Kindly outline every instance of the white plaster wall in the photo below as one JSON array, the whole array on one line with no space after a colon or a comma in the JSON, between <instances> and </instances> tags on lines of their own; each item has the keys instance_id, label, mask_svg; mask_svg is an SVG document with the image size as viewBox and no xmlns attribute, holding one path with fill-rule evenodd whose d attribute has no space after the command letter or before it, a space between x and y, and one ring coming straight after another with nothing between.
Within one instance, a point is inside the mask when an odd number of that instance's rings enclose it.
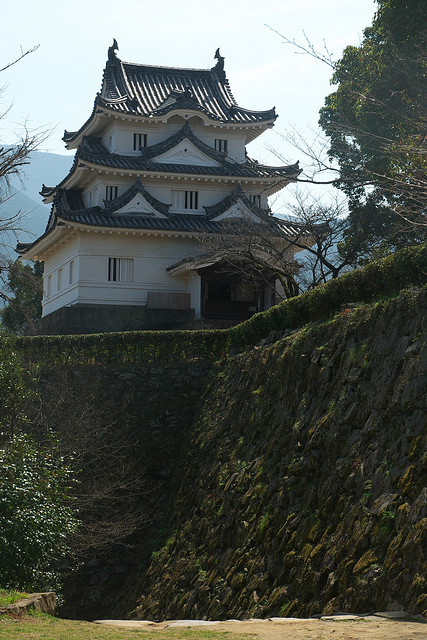
<instances>
[{"instance_id":1,"label":"white plaster wall","mask_svg":"<svg viewBox=\"0 0 427 640\"><path fill-rule=\"evenodd\" d=\"M180 178L165 181L150 179L145 179L141 177L141 182L148 192L162 202L168 204L172 204L172 190L190 190L199 192L199 207L198 212L205 213L203 207L212 205L217 203L232 191L238 184L231 185L224 182L216 184L200 180L191 180ZM107 185L118 185L118 196L126 192L137 180L136 176L131 177L127 176L102 176L94 175L93 181L83 193L85 206L104 206L104 202ZM197 213L197 211L189 210L189 213ZM89 201L89 193L92 192L92 197Z\"/></svg>"},{"instance_id":2,"label":"white plaster wall","mask_svg":"<svg viewBox=\"0 0 427 640\"><path fill-rule=\"evenodd\" d=\"M44 261L43 287L42 316L46 315L56 309L76 303L78 299L79 261L80 237L77 232L62 243L58 243L54 250L46 255ZM61 287L58 290L58 271L62 269ZM70 262L73 261L72 278L72 282L70 282ZM50 293L48 296L48 283L50 280Z\"/></svg>"},{"instance_id":3,"label":"white plaster wall","mask_svg":"<svg viewBox=\"0 0 427 640\"><path fill-rule=\"evenodd\" d=\"M77 304L128 304L146 306L148 291L191 293L191 307L196 309L196 317L200 317L200 278L195 274L188 276L170 276L165 268L186 256L197 252L198 243L195 239L178 237L158 236L142 236L129 234L82 232L77 239L78 250L76 254L76 238L67 245L63 245L46 260L46 276L57 276L58 268L66 268L71 258L75 261L75 281L71 284L65 284L60 291L56 291L54 286L50 296L44 296L43 307L43 316L61 307ZM108 259L111 257L134 258L134 282L108 282Z\"/></svg>"},{"instance_id":4,"label":"white plaster wall","mask_svg":"<svg viewBox=\"0 0 427 640\"><path fill-rule=\"evenodd\" d=\"M123 155L139 155L139 151L133 151L133 133L148 134L147 142L148 146L162 142L181 129L185 122L183 118L175 118L164 123L135 123L123 121L113 121L107 126L102 135L102 142L111 152ZM194 134L206 144L214 148L216 139L228 139L228 154L234 161L245 162L245 142L246 136L244 130L237 130L225 129L220 126L205 125L201 119L196 117L188 119Z\"/></svg>"},{"instance_id":5,"label":"white plaster wall","mask_svg":"<svg viewBox=\"0 0 427 640\"><path fill-rule=\"evenodd\" d=\"M195 318L197 319L201 318L201 279L199 275L195 273L193 273L188 276L186 280L187 284L187 293L190 293L191 307L195 309Z\"/></svg>"},{"instance_id":6,"label":"white plaster wall","mask_svg":"<svg viewBox=\"0 0 427 640\"><path fill-rule=\"evenodd\" d=\"M167 139L182 127L185 122L177 123L139 123L123 121L113 121L107 126L102 135L102 142L111 152L123 155L140 155L138 151L133 151L133 133L147 134L148 138L146 143L150 146L161 142ZM110 138L112 138L112 143L110 146Z\"/></svg>"}]
</instances>

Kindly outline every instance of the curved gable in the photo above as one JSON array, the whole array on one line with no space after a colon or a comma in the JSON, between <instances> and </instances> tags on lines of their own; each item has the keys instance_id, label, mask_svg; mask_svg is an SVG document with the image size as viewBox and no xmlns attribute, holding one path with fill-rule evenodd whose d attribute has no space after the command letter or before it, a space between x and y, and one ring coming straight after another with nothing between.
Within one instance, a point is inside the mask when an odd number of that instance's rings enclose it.
<instances>
[{"instance_id":1,"label":"curved gable","mask_svg":"<svg viewBox=\"0 0 427 640\"><path fill-rule=\"evenodd\" d=\"M153 162L192 165L219 167L219 163L205 153L197 146L187 138L186 138L164 153L153 158Z\"/></svg>"}]
</instances>

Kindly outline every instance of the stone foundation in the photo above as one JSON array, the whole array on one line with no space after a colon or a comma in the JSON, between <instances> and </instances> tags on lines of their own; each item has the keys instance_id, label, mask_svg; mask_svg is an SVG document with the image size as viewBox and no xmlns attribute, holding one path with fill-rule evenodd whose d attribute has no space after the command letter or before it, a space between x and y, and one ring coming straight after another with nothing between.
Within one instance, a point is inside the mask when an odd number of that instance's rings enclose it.
<instances>
[{"instance_id":1,"label":"stone foundation","mask_svg":"<svg viewBox=\"0 0 427 640\"><path fill-rule=\"evenodd\" d=\"M107 305L97 305L77 306L63 307L39 319L36 323L34 333L40 335L61 335L99 333L122 331L182 329L194 319L194 309L183 310L173 309L149 309L145 307L126 305L119 306Z\"/></svg>"}]
</instances>

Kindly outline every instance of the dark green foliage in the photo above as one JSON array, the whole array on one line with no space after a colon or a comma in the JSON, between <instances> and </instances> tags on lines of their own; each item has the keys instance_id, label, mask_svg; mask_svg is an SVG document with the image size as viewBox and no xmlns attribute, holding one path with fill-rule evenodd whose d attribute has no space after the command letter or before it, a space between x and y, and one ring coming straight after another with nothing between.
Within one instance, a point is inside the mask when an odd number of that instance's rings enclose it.
<instances>
[{"instance_id":1,"label":"dark green foliage","mask_svg":"<svg viewBox=\"0 0 427 640\"><path fill-rule=\"evenodd\" d=\"M24 264L21 261L17 260L9 264L8 273L7 288L10 293L7 294L7 305L0 312L1 323L6 330L12 333L20 333L25 330L31 331L34 321L41 317L42 282L43 264L38 262L32 265Z\"/></svg>"},{"instance_id":2,"label":"dark green foliage","mask_svg":"<svg viewBox=\"0 0 427 640\"><path fill-rule=\"evenodd\" d=\"M77 522L70 507L66 505L68 488L70 481L70 471L56 452L54 440L49 446L42 447L36 444L28 435L16 434L9 441L6 450L0 451L0 578L2 587L32 590L41 589L46 590L55 587L55 575L51 570L52 562L63 556L67 550L66 537L76 529Z\"/></svg>"},{"instance_id":3,"label":"dark green foliage","mask_svg":"<svg viewBox=\"0 0 427 640\"><path fill-rule=\"evenodd\" d=\"M328 319L338 312L348 303L364 303L373 301L381 297L398 293L402 288L425 285L427 278L427 244L416 247L410 247L384 259L372 262L365 267L348 273L297 297L283 302L268 311L254 316L240 325L229 330L229 347L238 349L258 342L272 331L298 328L306 323Z\"/></svg>"},{"instance_id":4,"label":"dark green foliage","mask_svg":"<svg viewBox=\"0 0 427 640\"><path fill-rule=\"evenodd\" d=\"M33 380L30 374L22 370L21 362L15 353L9 349L2 349L0 360L0 449L11 435L12 435L15 429L20 427L25 423L26 418L22 408L23 401L33 395L31 391Z\"/></svg>"},{"instance_id":5,"label":"dark green foliage","mask_svg":"<svg viewBox=\"0 0 427 640\"><path fill-rule=\"evenodd\" d=\"M117 333L62 336L4 337L0 343L5 348L20 349L23 357L26 361L42 364L98 364L102 363L125 364L143 362L171 362L195 358L207 360L215 360L225 355L227 336L227 330L206 330L202 331L144 331Z\"/></svg>"},{"instance_id":6,"label":"dark green foliage","mask_svg":"<svg viewBox=\"0 0 427 640\"><path fill-rule=\"evenodd\" d=\"M46 589L54 586L55 575L51 570L52 562L64 554L67 548L66 536L75 530L76 520L67 504L67 489L70 482L70 471L58 454L56 442L53 437L47 437L43 446L22 432L28 420L23 409L24 402L35 397L33 377L25 371L19 358L11 349L1 349L0 354L0 558L0 586L4 588L33 589Z\"/></svg>"},{"instance_id":7,"label":"dark green foliage","mask_svg":"<svg viewBox=\"0 0 427 640\"><path fill-rule=\"evenodd\" d=\"M349 198L351 224L344 240L350 247L368 255L378 255L377 250L394 249L416 242L417 238L425 238L422 226L417 226L425 215L427 197L425 152L423 140L426 126L425 43L425 3L421 0L377 0L378 9L371 26L365 29L361 46L348 46L335 67L332 82L337 89L328 96L320 113L320 124L330 141L329 156L338 161L340 172L339 186ZM365 189L366 185L372 185L368 193ZM378 214L378 225L373 219Z\"/></svg>"},{"instance_id":8,"label":"dark green foliage","mask_svg":"<svg viewBox=\"0 0 427 640\"><path fill-rule=\"evenodd\" d=\"M229 330L175 331L142 331L119 333L60 336L5 337L0 342L3 349L19 349L25 361L43 364L129 364L143 362L168 363L187 359L216 360L226 355L228 349L255 344L274 330L282 331L302 326L306 323L326 319L333 316L347 303L370 302L381 297L394 294L406 287L423 285L426 281L427 265L427 244L404 249L385 259L374 261L363 268L346 274L299 296L285 301L265 312L257 314L243 323Z\"/></svg>"}]
</instances>

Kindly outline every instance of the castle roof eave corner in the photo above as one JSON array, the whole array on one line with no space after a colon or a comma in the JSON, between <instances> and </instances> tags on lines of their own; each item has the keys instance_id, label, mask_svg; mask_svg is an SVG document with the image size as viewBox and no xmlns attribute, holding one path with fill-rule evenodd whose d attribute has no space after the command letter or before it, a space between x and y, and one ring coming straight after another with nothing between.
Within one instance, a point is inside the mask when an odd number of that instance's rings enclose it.
<instances>
[{"instance_id":1,"label":"castle roof eave corner","mask_svg":"<svg viewBox=\"0 0 427 640\"><path fill-rule=\"evenodd\" d=\"M34 260L43 261L43 256L48 248L58 240L58 238L68 230L66 222L57 217L52 226L48 226L44 233L31 243L17 243L15 250L20 256L22 258L26 260Z\"/></svg>"},{"instance_id":2,"label":"castle roof eave corner","mask_svg":"<svg viewBox=\"0 0 427 640\"><path fill-rule=\"evenodd\" d=\"M97 94L92 111L89 117L79 129L75 131L69 131L65 130L62 139L65 144L65 148L68 150L76 149L79 145L84 135L91 135L91 130L95 129L100 117L104 113L99 108L100 103Z\"/></svg>"}]
</instances>

